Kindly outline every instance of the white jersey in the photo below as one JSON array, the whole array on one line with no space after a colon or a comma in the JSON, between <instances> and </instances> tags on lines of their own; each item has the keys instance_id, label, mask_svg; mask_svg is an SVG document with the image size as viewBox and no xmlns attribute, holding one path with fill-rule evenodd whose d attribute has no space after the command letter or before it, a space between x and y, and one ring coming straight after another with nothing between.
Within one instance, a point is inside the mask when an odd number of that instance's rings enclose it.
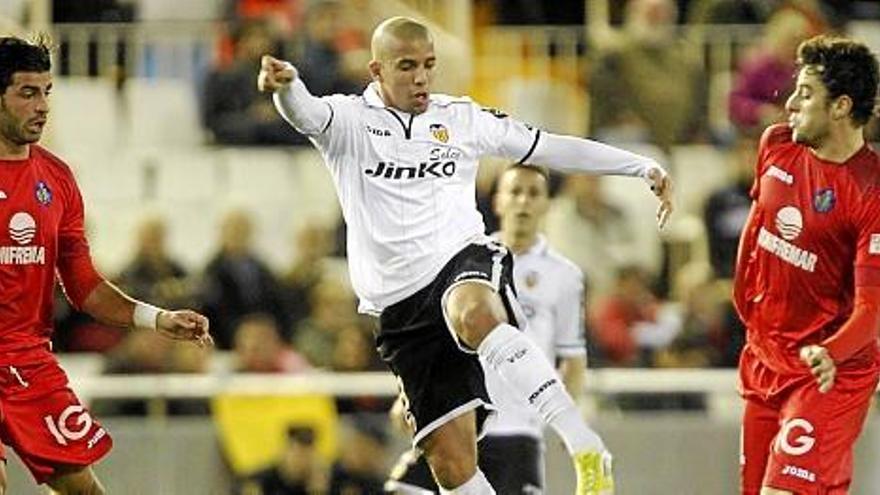
<instances>
[{"instance_id":1,"label":"white jersey","mask_svg":"<svg viewBox=\"0 0 880 495\"><path fill-rule=\"evenodd\" d=\"M449 260L469 243L483 235L484 225L475 203L475 185L479 158L488 154L517 161L525 161L532 153L541 135L539 131L501 114L483 109L469 99L433 94L426 112L418 115L407 114L385 106L374 82L359 96L336 95L322 98L331 108L331 116L322 132L311 136L330 170L348 229L347 244L349 268L353 287L361 302L361 311L375 313L413 294L431 282Z\"/></svg>"},{"instance_id":2,"label":"white jersey","mask_svg":"<svg viewBox=\"0 0 880 495\"><path fill-rule=\"evenodd\" d=\"M359 96L313 97L299 78L275 92L273 97L277 110L289 123L312 139L330 169L348 228L349 271L354 289L361 301L361 311L376 314L411 295L431 282L449 259L469 243L483 236L483 222L475 206L477 159L489 155L547 166L563 172L582 172L647 178L652 171L665 174L661 166L651 159L591 140L541 132L498 112L483 109L469 99L433 94L425 112L415 116L386 107L374 82Z\"/></svg>"},{"instance_id":3,"label":"white jersey","mask_svg":"<svg viewBox=\"0 0 880 495\"><path fill-rule=\"evenodd\" d=\"M584 281L582 271L572 262L549 247L543 236L539 236L538 240L529 250L514 256L514 280L519 302L528 321L525 331L553 363L559 358L586 357L586 351L584 334L583 303ZM527 435L540 438L544 425L540 417L521 398L508 390L508 386L499 375L483 362L489 394L494 404L498 406L498 413L495 420L488 425L487 435Z\"/></svg>"}]
</instances>

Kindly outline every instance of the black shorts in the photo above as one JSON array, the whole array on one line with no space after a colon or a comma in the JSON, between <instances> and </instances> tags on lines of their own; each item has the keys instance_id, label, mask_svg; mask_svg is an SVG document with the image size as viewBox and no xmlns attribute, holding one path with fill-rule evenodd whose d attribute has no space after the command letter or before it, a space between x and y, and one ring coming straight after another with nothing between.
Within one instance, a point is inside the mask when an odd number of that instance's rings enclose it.
<instances>
[{"instance_id":1,"label":"black shorts","mask_svg":"<svg viewBox=\"0 0 880 495\"><path fill-rule=\"evenodd\" d=\"M508 436L492 435L484 438L478 445L478 465L497 494L540 494L543 490L543 463L542 444L539 439L525 435L516 435ZM408 451L402 455L393 469L385 486L385 493L399 495L434 494L439 493L439 488L434 480L429 467L423 455L418 455L417 451Z\"/></svg>"},{"instance_id":2,"label":"black shorts","mask_svg":"<svg viewBox=\"0 0 880 495\"><path fill-rule=\"evenodd\" d=\"M396 376L405 400L405 418L414 431L413 442L416 446L426 435L447 422L472 410L477 410L478 432L482 432L485 421L494 409L488 396L482 367L475 352L459 343L454 331L447 323L442 307L444 299L452 288L462 283L477 281L491 286L502 297L512 325L524 320L515 299L513 287L513 258L502 244L493 242L485 244L472 244L464 248L451 259L432 282L413 295L385 309L380 316L380 328L375 340L380 356Z\"/></svg>"}]
</instances>

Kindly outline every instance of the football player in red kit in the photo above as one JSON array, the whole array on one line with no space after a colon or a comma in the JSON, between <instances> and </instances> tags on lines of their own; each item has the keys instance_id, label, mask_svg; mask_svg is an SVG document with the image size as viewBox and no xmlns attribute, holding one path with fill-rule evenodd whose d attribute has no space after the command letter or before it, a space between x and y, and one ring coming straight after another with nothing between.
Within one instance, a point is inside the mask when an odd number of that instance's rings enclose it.
<instances>
[{"instance_id":1,"label":"football player in red kit","mask_svg":"<svg viewBox=\"0 0 880 495\"><path fill-rule=\"evenodd\" d=\"M70 388L68 380L51 351L53 289L57 276L73 306L108 324L152 329L169 338L192 341L200 345L211 345L207 318L192 311L168 311L131 299L109 283L94 269L84 233L82 198L70 169L64 162L38 145L49 111L48 98L52 85L49 49L44 41L29 42L15 37L0 37L0 441L15 450L39 484L45 483L57 493L96 494L105 493L90 467L111 449L111 437L89 413ZM0 464L0 495L6 492L5 464ZM7 458L0 444L0 458Z\"/></svg>"},{"instance_id":2,"label":"football player in red kit","mask_svg":"<svg viewBox=\"0 0 880 495\"><path fill-rule=\"evenodd\" d=\"M770 126L761 138L751 213L740 243L734 290L735 305L747 328L747 342L739 362L740 391L746 402L742 429L741 476L742 494L785 495L847 494L852 476L853 445L860 432L880 375L877 334L880 323L880 157L864 140L863 129L874 111L878 85L878 61L865 45L847 39L823 36L804 41L799 48L796 87L786 103L788 124Z\"/></svg>"}]
</instances>

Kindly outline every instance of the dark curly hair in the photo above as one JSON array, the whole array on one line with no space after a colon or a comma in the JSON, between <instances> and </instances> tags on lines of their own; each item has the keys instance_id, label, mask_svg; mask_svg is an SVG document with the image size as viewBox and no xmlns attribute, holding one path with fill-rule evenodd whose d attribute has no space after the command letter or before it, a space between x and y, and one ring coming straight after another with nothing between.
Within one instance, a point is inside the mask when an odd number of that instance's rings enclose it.
<instances>
[{"instance_id":1,"label":"dark curly hair","mask_svg":"<svg viewBox=\"0 0 880 495\"><path fill-rule=\"evenodd\" d=\"M51 43L47 35L36 35L35 40L31 41L16 37L0 37L0 94L3 94L12 82L13 76L16 72L48 72L51 68L51 61L50 57Z\"/></svg>"},{"instance_id":2,"label":"dark curly hair","mask_svg":"<svg viewBox=\"0 0 880 495\"><path fill-rule=\"evenodd\" d=\"M817 73L828 91L830 100L846 94L853 102L851 118L858 125L865 125L874 113L877 102L878 90L878 60L866 45L846 38L824 35L820 35L802 42L797 50L797 64L799 68L808 67Z\"/></svg>"}]
</instances>

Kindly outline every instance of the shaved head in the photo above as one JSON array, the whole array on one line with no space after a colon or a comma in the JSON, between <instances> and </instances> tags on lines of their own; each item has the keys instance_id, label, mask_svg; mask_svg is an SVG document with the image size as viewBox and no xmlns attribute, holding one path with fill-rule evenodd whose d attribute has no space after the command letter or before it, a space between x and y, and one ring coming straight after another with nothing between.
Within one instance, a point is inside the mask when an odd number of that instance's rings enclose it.
<instances>
[{"instance_id":1,"label":"shaved head","mask_svg":"<svg viewBox=\"0 0 880 495\"><path fill-rule=\"evenodd\" d=\"M424 24L407 17L398 16L387 19L377 26L373 33L371 44L372 56L374 60L385 62L393 58L400 42L426 41L433 45L433 40L429 30Z\"/></svg>"},{"instance_id":2,"label":"shaved head","mask_svg":"<svg viewBox=\"0 0 880 495\"><path fill-rule=\"evenodd\" d=\"M386 105L411 114L419 114L427 110L430 98L430 88L436 61L431 33L424 24L406 17L392 17L382 22L374 31L371 42L372 58L369 67L372 79L377 84L382 100Z\"/></svg>"}]
</instances>

